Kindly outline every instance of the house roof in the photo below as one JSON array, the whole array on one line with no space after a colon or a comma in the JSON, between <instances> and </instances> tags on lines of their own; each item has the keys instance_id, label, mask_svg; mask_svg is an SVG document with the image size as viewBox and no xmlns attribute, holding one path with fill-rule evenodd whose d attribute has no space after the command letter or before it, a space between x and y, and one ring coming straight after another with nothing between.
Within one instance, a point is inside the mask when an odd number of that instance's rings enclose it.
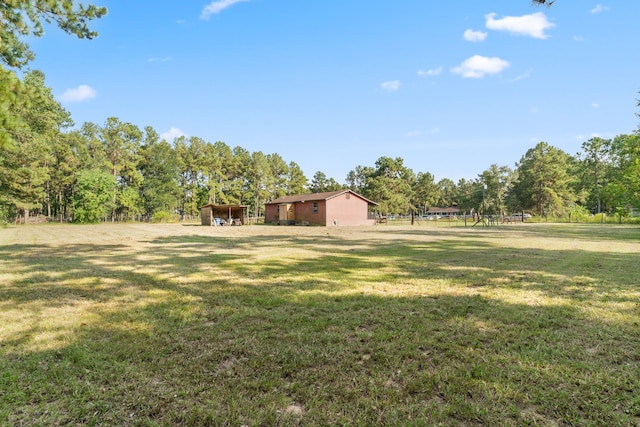
<instances>
[{"instance_id":1,"label":"house roof","mask_svg":"<svg viewBox=\"0 0 640 427\"><path fill-rule=\"evenodd\" d=\"M429 213L457 213L461 210L459 208L453 207L441 208L443 207L432 207L426 212Z\"/></svg>"},{"instance_id":2,"label":"house roof","mask_svg":"<svg viewBox=\"0 0 640 427\"><path fill-rule=\"evenodd\" d=\"M370 205L377 205L377 203L367 199L351 190L341 190L329 192L315 193L306 194L298 195L294 195L286 196L278 198L266 203L267 204L280 204L285 203L308 202L324 200L328 200L336 197L346 193L349 193L354 195L365 201Z\"/></svg>"},{"instance_id":3,"label":"house roof","mask_svg":"<svg viewBox=\"0 0 640 427\"><path fill-rule=\"evenodd\" d=\"M246 205L240 205L232 204L222 205L212 204L208 204L207 205L203 205L200 209L207 207L216 208L223 208L227 209L230 208L234 209L241 208L247 208L250 206Z\"/></svg>"}]
</instances>

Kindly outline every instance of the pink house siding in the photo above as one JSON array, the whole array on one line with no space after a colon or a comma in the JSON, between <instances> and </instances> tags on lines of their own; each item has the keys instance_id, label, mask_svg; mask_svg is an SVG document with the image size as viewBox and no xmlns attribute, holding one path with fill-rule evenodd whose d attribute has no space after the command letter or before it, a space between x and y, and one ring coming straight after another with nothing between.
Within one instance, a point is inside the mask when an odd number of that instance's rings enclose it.
<instances>
[{"instance_id":1,"label":"pink house siding","mask_svg":"<svg viewBox=\"0 0 640 427\"><path fill-rule=\"evenodd\" d=\"M368 219L368 202L365 200L350 193L343 193L331 199L331 203L327 207L326 217L327 221L326 225L333 226L347 225L351 226L370 225L376 222Z\"/></svg>"}]
</instances>

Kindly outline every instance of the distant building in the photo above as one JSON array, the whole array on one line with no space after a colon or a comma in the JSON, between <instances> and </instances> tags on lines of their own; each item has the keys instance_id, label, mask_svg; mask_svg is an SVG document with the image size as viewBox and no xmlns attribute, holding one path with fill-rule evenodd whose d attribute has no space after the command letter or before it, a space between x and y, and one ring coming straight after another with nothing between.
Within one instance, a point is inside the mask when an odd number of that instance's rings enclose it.
<instances>
[{"instance_id":1,"label":"distant building","mask_svg":"<svg viewBox=\"0 0 640 427\"><path fill-rule=\"evenodd\" d=\"M377 222L373 209L377 204L350 190L339 190L330 192L285 196L266 203L265 208L265 223L273 223L283 225L308 225L331 226L350 226L373 225Z\"/></svg>"},{"instance_id":2,"label":"distant building","mask_svg":"<svg viewBox=\"0 0 640 427\"><path fill-rule=\"evenodd\" d=\"M457 215L460 213L460 209L456 207L448 207L444 208L440 207L431 207L426 213L426 215L431 215L441 217L452 217Z\"/></svg>"}]
</instances>

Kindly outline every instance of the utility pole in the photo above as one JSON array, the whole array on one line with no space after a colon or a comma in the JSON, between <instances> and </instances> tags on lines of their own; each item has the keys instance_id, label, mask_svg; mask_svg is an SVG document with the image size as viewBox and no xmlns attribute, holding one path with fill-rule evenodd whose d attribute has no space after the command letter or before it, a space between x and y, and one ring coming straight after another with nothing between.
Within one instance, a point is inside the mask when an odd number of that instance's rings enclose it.
<instances>
[{"instance_id":1,"label":"utility pole","mask_svg":"<svg viewBox=\"0 0 640 427\"><path fill-rule=\"evenodd\" d=\"M483 191L482 196L483 194L482 207L482 215L484 218L485 214L485 192L487 188L487 185L485 184L483 184Z\"/></svg>"}]
</instances>

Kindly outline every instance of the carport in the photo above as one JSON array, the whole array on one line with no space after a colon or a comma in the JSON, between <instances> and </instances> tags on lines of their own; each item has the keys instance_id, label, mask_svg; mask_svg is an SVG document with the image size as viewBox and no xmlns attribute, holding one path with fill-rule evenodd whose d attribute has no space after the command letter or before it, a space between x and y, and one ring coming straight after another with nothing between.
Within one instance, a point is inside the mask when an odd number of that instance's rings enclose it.
<instances>
[{"instance_id":1,"label":"carport","mask_svg":"<svg viewBox=\"0 0 640 427\"><path fill-rule=\"evenodd\" d=\"M247 215L248 205L221 205L209 204L201 207L201 224L209 226L228 225L242 225L247 223Z\"/></svg>"}]
</instances>

